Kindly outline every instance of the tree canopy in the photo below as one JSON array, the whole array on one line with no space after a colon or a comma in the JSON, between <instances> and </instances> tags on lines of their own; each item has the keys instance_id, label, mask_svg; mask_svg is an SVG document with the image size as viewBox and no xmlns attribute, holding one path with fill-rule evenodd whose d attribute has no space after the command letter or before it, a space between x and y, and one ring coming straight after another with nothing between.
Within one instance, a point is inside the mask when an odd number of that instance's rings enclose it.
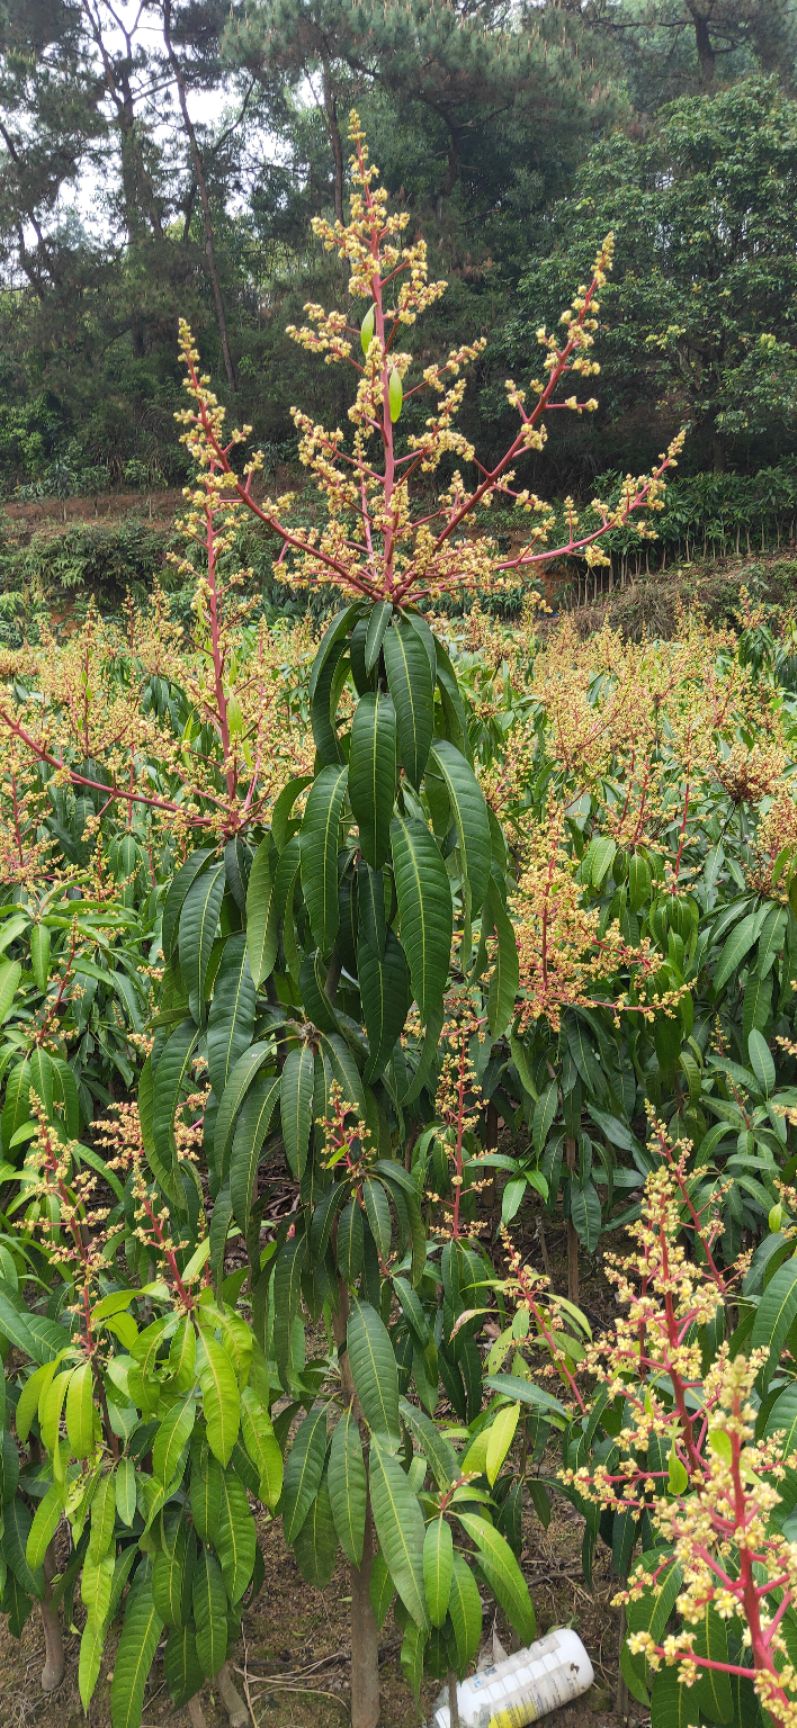
<instances>
[{"instance_id":1,"label":"tree canopy","mask_svg":"<svg viewBox=\"0 0 797 1728\"><path fill-rule=\"evenodd\" d=\"M392 189L429 234L435 267L452 289L432 321L435 342L464 327L487 340L467 412L500 438L504 380L533 354L535 323L594 250L610 227L617 231L616 276L606 299L606 370L599 457L580 429L564 444L563 487L603 464L637 465L632 446L642 437L645 457L685 418L693 427L688 463L750 467L790 447L794 416L793 338L795 121L793 22L781 0L443 0L388 0L378 8L348 0L147 0L137 11L102 0L1 0L0 19L0 474L4 488L84 489L121 483L168 483L182 476L172 417L179 404L176 319L188 317L236 413L259 420L276 459L284 449L306 362L285 344L283 326L324 293L335 267L306 246L308 218L342 213L346 118L356 104ZM332 372L311 386L330 415L340 408Z\"/></svg>"}]
</instances>

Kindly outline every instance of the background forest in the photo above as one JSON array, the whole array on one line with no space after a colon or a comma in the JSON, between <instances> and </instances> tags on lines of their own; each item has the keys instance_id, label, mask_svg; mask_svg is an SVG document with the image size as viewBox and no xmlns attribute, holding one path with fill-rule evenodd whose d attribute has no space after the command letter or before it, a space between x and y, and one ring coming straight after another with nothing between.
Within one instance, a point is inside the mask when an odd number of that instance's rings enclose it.
<instances>
[{"instance_id":1,"label":"background forest","mask_svg":"<svg viewBox=\"0 0 797 1728\"><path fill-rule=\"evenodd\" d=\"M186 462L172 431L180 396L175 310L190 320L207 364L239 418L256 421L274 464L292 451L289 406L311 389L321 417L338 418L343 406L336 369L314 373L283 333L306 300L325 300L336 266L307 241L310 216L343 210L346 114L356 103L388 186L430 238L432 269L452 285L429 327L430 352L464 329L488 340L468 399L469 426L495 452L508 430L503 379L529 368L537 324L557 314L609 227L616 231L616 266L605 300L599 440L590 421L562 428L547 487L589 496L597 474L648 464L683 423L691 427L684 473L766 474L756 490L703 489L698 514L792 511L797 423L793 223L797 190L796 9L785 0L391 0L375 5L348 0L35 0L4 0L0 12L0 483L7 498L181 485Z\"/></svg>"}]
</instances>

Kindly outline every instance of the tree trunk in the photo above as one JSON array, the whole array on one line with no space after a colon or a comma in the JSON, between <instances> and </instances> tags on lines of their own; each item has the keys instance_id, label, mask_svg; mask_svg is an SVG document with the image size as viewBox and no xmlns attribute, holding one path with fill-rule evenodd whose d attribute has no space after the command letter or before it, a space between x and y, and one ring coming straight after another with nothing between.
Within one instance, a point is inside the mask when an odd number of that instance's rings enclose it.
<instances>
[{"instance_id":1,"label":"tree trunk","mask_svg":"<svg viewBox=\"0 0 797 1728\"><path fill-rule=\"evenodd\" d=\"M51 1585L55 1570L55 1560L52 1542L46 1552L43 1566L45 1583L44 1596L40 1603L40 1611L45 1640L45 1661L41 1677L42 1690L47 1693L55 1691L61 1684L64 1676L65 1664L63 1641L60 1618L51 1601Z\"/></svg>"},{"instance_id":2,"label":"tree trunk","mask_svg":"<svg viewBox=\"0 0 797 1728\"><path fill-rule=\"evenodd\" d=\"M188 106L186 86L180 63L174 48L171 36L171 0L163 0L163 35L169 61L174 77L202 213L207 272L211 287L224 367L228 385L233 392L237 389L237 379L231 351L226 315L215 246L215 236L209 196L200 149Z\"/></svg>"},{"instance_id":3,"label":"tree trunk","mask_svg":"<svg viewBox=\"0 0 797 1728\"><path fill-rule=\"evenodd\" d=\"M460 1728L460 1718L458 1706L458 1692L457 1679L454 1672L450 1671L448 1677L448 1691L450 1728Z\"/></svg>"},{"instance_id":4,"label":"tree trunk","mask_svg":"<svg viewBox=\"0 0 797 1728\"><path fill-rule=\"evenodd\" d=\"M378 1656L378 1631L370 1592L374 1547L370 1503L367 1507L363 1554L360 1566L351 1566L351 1728L378 1728L380 1711ZM338 1304L333 1315L333 1331L339 1354L341 1385L344 1400L351 1405L354 1415L359 1418L359 1409L345 1345L348 1313L348 1290L341 1281Z\"/></svg>"},{"instance_id":5,"label":"tree trunk","mask_svg":"<svg viewBox=\"0 0 797 1728\"><path fill-rule=\"evenodd\" d=\"M716 67L716 56L711 37L709 18L696 0L687 0L688 9L693 20L696 47L700 72L701 84L705 90L713 85Z\"/></svg>"},{"instance_id":6,"label":"tree trunk","mask_svg":"<svg viewBox=\"0 0 797 1728\"><path fill-rule=\"evenodd\" d=\"M578 1304L580 1297L579 1239L571 1218L567 1218L567 1257L568 1279L568 1297L571 1302ZM568 1170L571 1174L575 1171L576 1155L576 1141L571 1137L567 1137L565 1143L566 1161Z\"/></svg>"},{"instance_id":7,"label":"tree trunk","mask_svg":"<svg viewBox=\"0 0 797 1728\"><path fill-rule=\"evenodd\" d=\"M324 116L333 162L333 182L335 217L342 223L344 212L345 162L337 108L337 100L333 85L329 59L324 55L322 62L322 81Z\"/></svg>"}]
</instances>

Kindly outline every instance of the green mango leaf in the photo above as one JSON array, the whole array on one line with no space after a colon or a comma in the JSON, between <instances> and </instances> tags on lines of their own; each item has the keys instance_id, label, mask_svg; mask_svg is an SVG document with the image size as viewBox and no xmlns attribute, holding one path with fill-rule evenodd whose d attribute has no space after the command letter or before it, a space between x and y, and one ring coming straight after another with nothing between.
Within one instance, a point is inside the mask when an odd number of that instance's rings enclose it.
<instances>
[{"instance_id":1,"label":"green mango leaf","mask_svg":"<svg viewBox=\"0 0 797 1728\"><path fill-rule=\"evenodd\" d=\"M748 1052L750 1064L761 1092L767 1097L774 1091L776 1083L776 1073L775 1064L768 1045L760 1030L752 1029L748 1037Z\"/></svg>"},{"instance_id":2,"label":"green mango leaf","mask_svg":"<svg viewBox=\"0 0 797 1728\"><path fill-rule=\"evenodd\" d=\"M793 1257L778 1268L764 1290L754 1317L751 1339L752 1348L767 1347L768 1359L761 1372L760 1383L767 1386L778 1363L785 1341L797 1316L797 1257Z\"/></svg>"},{"instance_id":3,"label":"green mango leaf","mask_svg":"<svg viewBox=\"0 0 797 1728\"><path fill-rule=\"evenodd\" d=\"M225 869L223 862L202 873L193 883L186 894L180 917L178 943L180 970L188 991L192 1014L199 1023L204 1017L205 988L226 884Z\"/></svg>"},{"instance_id":4,"label":"green mango leaf","mask_svg":"<svg viewBox=\"0 0 797 1728\"><path fill-rule=\"evenodd\" d=\"M219 1520L214 1541L227 1593L233 1605L239 1602L251 1580L255 1565L257 1546L256 1529L245 1488L233 1471L222 1472Z\"/></svg>"},{"instance_id":5,"label":"green mango leaf","mask_svg":"<svg viewBox=\"0 0 797 1728\"><path fill-rule=\"evenodd\" d=\"M347 785L348 766L322 768L310 790L300 833L300 863L302 888L313 937L325 955L331 950L339 925L338 860L341 820Z\"/></svg>"},{"instance_id":6,"label":"green mango leaf","mask_svg":"<svg viewBox=\"0 0 797 1728\"><path fill-rule=\"evenodd\" d=\"M66 1427L68 1440L75 1459L87 1459L93 1450L95 1434L95 1417L93 1375L91 1363L86 1361L72 1372L66 1396Z\"/></svg>"},{"instance_id":7,"label":"green mango leaf","mask_svg":"<svg viewBox=\"0 0 797 1728\"><path fill-rule=\"evenodd\" d=\"M392 698L385 691L364 694L358 702L352 723L348 783L352 811L359 830L360 850L365 861L375 869L381 869L390 854L390 826L394 810L397 781L397 727L396 712Z\"/></svg>"},{"instance_id":8,"label":"green mango leaf","mask_svg":"<svg viewBox=\"0 0 797 1728\"><path fill-rule=\"evenodd\" d=\"M193 1612L196 1631L196 1653L200 1669L205 1677L210 1678L219 1672L226 1659L228 1643L228 1599L218 1561L206 1548L198 1555L194 1571L192 1593Z\"/></svg>"},{"instance_id":9,"label":"green mango leaf","mask_svg":"<svg viewBox=\"0 0 797 1728\"><path fill-rule=\"evenodd\" d=\"M755 911L746 915L733 929L724 944L714 973L713 984L715 992L719 992L737 971L758 936L760 928L759 912Z\"/></svg>"},{"instance_id":10,"label":"green mango leaf","mask_svg":"<svg viewBox=\"0 0 797 1728\"><path fill-rule=\"evenodd\" d=\"M259 988L272 971L278 950L277 904L274 889L274 875L271 862L272 840L268 834L259 844L253 858L246 895L246 941L251 974L255 987Z\"/></svg>"},{"instance_id":11,"label":"green mango leaf","mask_svg":"<svg viewBox=\"0 0 797 1728\"><path fill-rule=\"evenodd\" d=\"M434 679L424 642L405 620L395 617L384 634L383 651L389 692L394 705L399 760L413 786L419 787L427 763L434 730Z\"/></svg>"},{"instance_id":12,"label":"green mango leaf","mask_svg":"<svg viewBox=\"0 0 797 1728\"><path fill-rule=\"evenodd\" d=\"M207 1059L209 1076L215 1093L221 1096L236 1061L252 1045L256 1007L256 991L250 968L246 935L242 932L237 932L226 939L216 978L208 1017L207 1038Z\"/></svg>"},{"instance_id":13,"label":"green mango leaf","mask_svg":"<svg viewBox=\"0 0 797 1728\"><path fill-rule=\"evenodd\" d=\"M492 840L488 811L484 795L472 768L462 753L452 743L439 739L430 750L430 761L445 783L460 850L464 860L471 899L471 909L474 914L479 912L483 904L490 876L492 855Z\"/></svg>"},{"instance_id":14,"label":"green mango leaf","mask_svg":"<svg viewBox=\"0 0 797 1728\"><path fill-rule=\"evenodd\" d=\"M300 1182L306 1165L313 1119L313 1104L315 1059L313 1050L309 1043L304 1043L288 1051L284 1063L280 1087L280 1114L285 1152L288 1165L295 1179Z\"/></svg>"},{"instance_id":15,"label":"green mango leaf","mask_svg":"<svg viewBox=\"0 0 797 1728\"><path fill-rule=\"evenodd\" d=\"M196 1406L193 1389L172 1406L160 1424L153 1443L152 1458L154 1475L164 1487L172 1486L179 1466L181 1480L184 1467L184 1457L194 1426L196 1415Z\"/></svg>"},{"instance_id":16,"label":"green mango leaf","mask_svg":"<svg viewBox=\"0 0 797 1728\"><path fill-rule=\"evenodd\" d=\"M414 996L422 1016L425 1020L440 1004L448 981L453 925L453 911L449 879L437 842L420 819L396 818L391 827L392 853L399 913L399 927L402 946L407 959Z\"/></svg>"},{"instance_id":17,"label":"green mango leaf","mask_svg":"<svg viewBox=\"0 0 797 1728\"><path fill-rule=\"evenodd\" d=\"M283 1494L280 1504L287 1541L292 1544L301 1529L319 1489L323 1475L327 1451L327 1412L325 1406L319 1405L313 1409L300 1425L292 1444L285 1463Z\"/></svg>"},{"instance_id":18,"label":"green mango leaf","mask_svg":"<svg viewBox=\"0 0 797 1728\"><path fill-rule=\"evenodd\" d=\"M360 1565L363 1552L366 1516L367 1486L364 1459L358 1423L350 1407L343 1414L335 1426L330 1449L327 1480L332 1516L338 1540L349 1561L356 1566Z\"/></svg>"},{"instance_id":19,"label":"green mango leaf","mask_svg":"<svg viewBox=\"0 0 797 1728\"><path fill-rule=\"evenodd\" d=\"M536 1618L526 1584L517 1561L504 1537L483 1518L471 1513L462 1512L457 1515L461 1524L475 1545L479 1567L490 1589L524 1645L532 1644L536 1636Z\"/></svg>"},{"instance_id":20,"label":"green mango leaf","mask_svg":"<svg viewBox=\"0 0 797 1728\"><path fill-rule=\"evenodd\" d=\"M361 941L358 951L358 969L362 1009L368 1041L369 1051L364 1076L369 1083L383 1072L401 1035L412 998L410 974L403 948L392 932L387 932L383 954L367 940Z\"/></svg>"},{"instance_id":21,"label":"green mango leaf","mask_svg":"<svg viewBox=\"0 0 797 1728\"><path fill-rule=\"evenodd\" d=\"M356 1302L349 1316L347 1331L347 1344L350 1369L364 1417L372 1433L397 1441L400 1435L398 1394L398 1375L394 1350L389 1334L377 1312L368 1304Z\"/></svg>"},{"instance_id":22,"label":"green mango leaf","mask_svg":"<svg viewBox=\"0 0 797 1728\"><path fill-rule=\"evenodd\" d=\"M453 1629L456 1649L458 1675L462 1677L475 1660L481 1642L482 1630L482 1604L478 1586L471 1569L463 1555L455 1550L453 1555L452 1574L449 1601L449 1613Z\"/></svg>"},{"instance_id":23,"label":"green mango leaf","mask_svg":"<svg viewBox=\"0 0 797 1728\"><path fill-rule=\"evenodd\" d=\"M139 1728L142 1716L145 1687L159 1644L163 1623L154 1605L149 1568L144 1566L137 1573L128 1598L122 1630L116 1652L110 1702L112 1728Z\"/></svg>"},{"instance_id":24,"label":"green mango leaf","mask_svg":"<svg viewBox=\"0 0 797 1728\"><path fill-rule=\"evenodd\" d=\"M364 654L365 672L370 675L377 663L382 650L385 634L393 615L392 603L382 600L374 605L368 618Z\"/></svg>"},{"instance_id":25,"label":"green mango leaf","mask_svg":"<svg viewBox=\"0 0 797 1728\"><path fill-rule=\"evenodd\" d=\"M317 1588L325 1588L333 1573L337 1551L336 1533L331 1510L327 1481L323 1480L294 1543L295 1558L303 1577Z\"/></svg>"},{"instance_id":26,"label":"green mango leaf","mask_svg":"<svg viewBox=\"0 0 797 1728\"><path fill-rule=\"evenodd\" d=\"M53 1482L38 1503L26 1540L25 1555L27 1564L35 1574L42 1565L47 1551L63 1517L64 1499L62 1485L58 1482Z\"/></svg>"},{"instance_id":27,"label":"green mango leaf","mask_svg":"<svg viewBox=\"0 0 797 1728\"><path fill-rule=\"evenodd\" d=\"M373 1517L380 1548L393 1584L406 1609L415 1623L426 1630L429 1623L424 1587L423 1569L424 1523L422 1511L414 1490L398 1459L379 1434L373 1433L370 1451L370 1488Z\"/></svg>"},{"instance_id":28,"label":"green mango leaf","mask_svg":"<svg viewBox=\"0 0 797 1728\"><path fill-rule=\"evenodd\" d=\"M433 1518L427 1527L423 1546L423 1573L426 1602L432 1626L442 1627L448 1613L453 1573L453 1540L450 1527L441 1515Z\"/></svg>"},{"instance_id":29,"label":"green mango leaf","mask_svg":"<svg viewBox=\"0 0 797 1728\"><path fill-rule=\"evenodd\" d=\"M224 1346L210 1334L202 1333L198 1349L198 1376L203 1398L203 1407L208 1443L213 1454L224 1467L228 1464L238 1435L240 1423L240 1395L234 1367Z\"/></svg>"},{"instance_id":30,"label":"green mango leaf","mask_svg":"<svg viewBox=\"0 0 797 1728\"><path fill-rule=\"evenodd\" d=\"M495 1039L505 1032L514 1016L519 983L519 960L512 922L507 912L497 883L491 879L486 897L482 920L485 934L495 933L496 943L487 1007L488 1026Z\"/></svg>"}]
</instances>

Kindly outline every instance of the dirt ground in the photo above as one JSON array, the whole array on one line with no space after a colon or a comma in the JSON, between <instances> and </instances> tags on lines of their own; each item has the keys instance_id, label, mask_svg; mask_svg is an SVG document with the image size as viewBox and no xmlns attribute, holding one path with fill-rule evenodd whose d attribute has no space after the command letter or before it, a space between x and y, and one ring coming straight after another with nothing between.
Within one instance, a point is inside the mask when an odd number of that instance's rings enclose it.
<instances>
[{"instance_id":1,"label":"dirt ground","mask_svg":"<svg viewBox=\"0 0 797 1728\"><path fill-rule=\"evenodd\" d=\"M306 1585L282 1539L280 1522L273 1522L261 1532L267 1578L260 1596L244 1616L242 1641L234 1654L237 1684L247 1699L253 1728L344 1728L348 1720L348 1622L347 1577L342 1567L324 1592ZM585 1590L580 1567L581 1525L569 1504L558 1501L548 1532L530 1521L523 1563L536 1607L540 1634L554 1625L572 1623L584 1641L595 1670L595 1685L587 1696L551 1717L552 1728L618 1728L624 1719L614 1709L617 1668L617 1622L609 1603L613 1588L599 1559L593 1593ZM33 1615L18 1643L10 1637L4 1623L0 1629L0 1728L87 1728L77 1689L78 1632L68 1639L66 1679L57 1693L45 1698L39 1685L43 1648L38 1619ZM381 1728L417 1728L422 1719L409 1696L399 1666L398 1639L390 1616L385 1626L382 1660L384 1710ZM143 1716L143 1728L189 1728L188 1711L172 1707L157 1664ZM89 1713L88 1728L109 1728L108 1683L113 1654L109 1651L108 1672L104 1672ZM229 1728L210 1686L202 1696L207 1728ZM433 1685L424 1696L424 1709L429 1713L438 1688Z\"/></svg>"},{"instance_id":2,"label":"dirt ground","mask_svg":"<svg viewBox=\"0 0 797 1728\"><path fill-rule=\"evenodd\" d=\"M306 1584L283 1538L281 1521L264 1515L259 1534L266 1569L263 1589L243 1616L242 1639L232 1654L236 1684L247 1700L252 1728L347 1728L348 1706L350 1632L347 1570L342 1565L323 1592ZM631 1702L631 1714L617 1709L619 1617L610 1605L618 1583L609 1577L607 1550L597 1546L591 1590L585 1584L581 1566L582 1520L566 1500L555 1496L549 1529L544 1530L532 1512L527 1515L522 1563L535 1607L540 1637L553 1626L572 1625L582 1638L593 1665L596 1681L588 1694L550 1717L551 1728L622 1728L644 1722L646 1713ZM111 1728L108 1700L113 1661L112 1645L87 1718L83 1714L77 1686L79 1628L67 1640L67 1671L59 1692L45 1697L39 1686L44 1647L37 1614L33 1614L19 1642L10 1637L5 1620L0 1620L0 1728ZM384 1627L381 1655L383 1713L380 1728L417 1728L429 1718L440 1688L436 1681L425 1690L420 1713L407 1688L399 1663L400 1639L390 1614ZM603 1330L613 1309L613 1296L597 1261L582 1264L580 1303L595 1332ZM142 1728L190 1728L188 1709L173 1707L157 1662L144 1709ZM542 1249L556 1287L566 1287L564 1232L553 1229ZM228 1719L209 1684L201 1697L207 1728L229 1728ZM528 1256L539 1256L541 1245L533 1229L523 1247ZM508 1650L517 1647L506 1627L499 1623L498 1632ZM550 1474L557 1470L557 1458L550 1457Z\"/></svg>"}]
</instances>

